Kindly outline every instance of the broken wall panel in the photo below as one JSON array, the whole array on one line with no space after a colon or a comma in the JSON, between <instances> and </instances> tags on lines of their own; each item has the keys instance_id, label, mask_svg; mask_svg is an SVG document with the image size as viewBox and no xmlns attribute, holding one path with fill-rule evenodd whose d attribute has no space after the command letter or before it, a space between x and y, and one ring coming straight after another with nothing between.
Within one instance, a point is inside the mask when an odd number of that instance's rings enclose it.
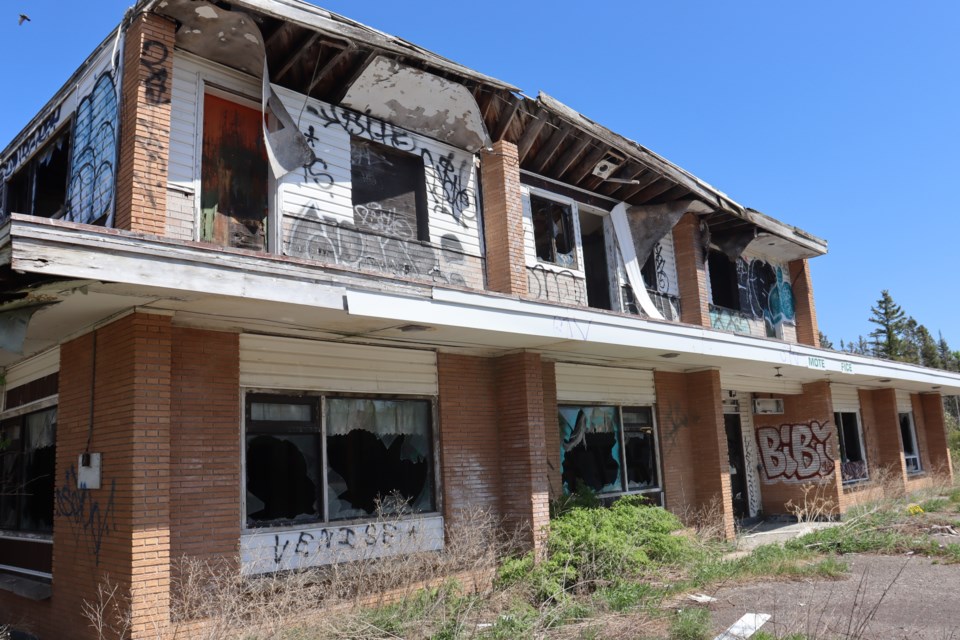
<instances>
[{"instance_id":1,"label":"broken wall panel","mask_svg":"<svg viewBox=\"0 0 960 640\"><path fill-rule=\"evenodd\" d=\"M119 101L118 93L119 63L112 58L113 47L105 47L70 91L40 114L37 124L17 140L0 160L0 203L8 204L0 210L0 220L11 212L50 216L81 223L112 225L114 204L118 133ZM56 165L54 176L44 172L49 163L38 163L37 152L51 153L48 143L66 132L66 139L59 147L69 149L69 168ZM21 197L10 203L10 182L22 181L24 171L30 171L30 211L15 210L22 207L25 201ZM34 199L37 176L42 182L40 199ZM47 184L51 180L57 180L57 185ZM65 186L58 184L65 177Z\"/></svg>"},{"instance_id":2,"label":"broken wall panel","mask_svg":"<svg viewBox=\"0 0 960 640\"><path fill-rule=\"evenodd\" d=\"M531 189L522 186L524 241L524 257L526 266L529 296L540 300L578 306L588 306L587 294L586 275L582 267L584 263L582 248L575 243L576 233L572 240L575 245L569 259L569 265L555 264L544 262L538 258L538 250L535 238L534 214L531 204ZM576 220L578 213L575 204L557 195L556 202L570 205L572 218Z\"/></svg>"}]
</instances>

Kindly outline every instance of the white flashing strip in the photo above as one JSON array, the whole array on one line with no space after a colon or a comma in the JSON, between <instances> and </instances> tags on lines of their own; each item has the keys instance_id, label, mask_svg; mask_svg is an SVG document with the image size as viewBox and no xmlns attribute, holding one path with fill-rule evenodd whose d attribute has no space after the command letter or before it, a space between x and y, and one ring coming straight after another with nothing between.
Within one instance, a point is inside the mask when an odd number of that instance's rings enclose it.
<instances>
[{"instance_id":1,"label":"white flashing strip","mask_svg":"<svg viewBox=\"0 0 960 640\"><path fill-rule=\"evenodd\" d=\"M545 343L572 341L612 345L741 361L748 361L808 371L811 357L822 361L816 369L832 375L831 380L854 384L861 382L876 383L877 378L888 378L933 386L940 385L944 393L960 393L960 374L874 359L773 340L716 331L710 329L550 305L542 303L436 288L431 300L403 296L389 293L347 290L348 312L353 315L383 318L418 324L431 324L490 332L543 338Z\"/></svg>"},{"instance_id":2,"label":"white flashing strip","mask_svg":"<svg viewBox=\"0 0 960 640\"><path fill-rule=\"evenodd\" d=\"M771 614L763 614L747 613L725 631L716 637L714 640L745 640L752 636L771 618Z\"/></svg>"},{"instance_id":3,"label":"white flashing strip","mask_svg":"<svg viewBox=\"0 0 960 640\"><path fill-rule=\"evenodd\" d=\"M622 256L627 277L636 301L647 315L658 320L664 320L663 316L653 303L644 284L640 265L637 258L630 228L626 215L626 204L622 202L611 209L610 216L613 224L618 246Z\"/></svg>"}]
</instances>

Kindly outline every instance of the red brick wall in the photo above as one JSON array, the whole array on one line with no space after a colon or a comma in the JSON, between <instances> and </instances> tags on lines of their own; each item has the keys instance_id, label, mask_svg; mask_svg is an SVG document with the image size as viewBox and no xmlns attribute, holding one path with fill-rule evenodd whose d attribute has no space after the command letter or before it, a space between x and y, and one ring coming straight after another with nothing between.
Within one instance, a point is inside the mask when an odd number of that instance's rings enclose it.
<instances>
[{"instance_id":1,"label":"red brick wall","mask_svg":"<svg viewBox=\"0 0 960 640\"><path fill-rule=\"evenodd\" d=\"M135 16L125 34L121 96L120 141L118 170L116 180L116 228L164 236L166 229L166 197L170 132L170 92L175 34L175 23L156 15L147 13Z\"/></svg>"},{"instance_id":2,"label":"red brick wall","mask_svg":"<svg viewBox=\"0 0 960 640\"><path fill-rule=\"evenodd\" d=\"M546 461L543 374L542 364L539 355L530 353L517 353L496 359L500 467L501 477L501 509L506 525L511 528L518 526L526 528L524 537L536 551L541 548L549 522L549 492Z\"/></svg>"},{"instance_id":3,"label":"red brick wall","mask_svg":"<svg viewBox=\"0 0 960 640\"><path fill-rule=\"evenodd\" d=\"M833 413L832 397L828 382L817 382L803 385L803 393L796 395L774 396L783 398L785 411L782 415L754 414L753 419L756 431L763 427L780 427L784 425L806 424L814 420L822 424L828 422L831 428L827 449L828 456L834 460L834 473L818 482L786 482L782 480L768 481L764 469L760 473L763 510L765 514L777 514L788 513L787 503L791 501L797 506L803 506L805 501L811 506L815 499L822 505L832 504L831 511L839 511L842 499L837 433ZM816 487L805 495L804 488L811 485Z\"/></svg>"},{"instance_id":4,"label":"red brick wall","mask_svg":"<svg viewBox=\"0 0 960 640\"><path fill-rule=\"evenodd\" d=\"M493 359L438 353L441 486L443 498L443 512L448 526L455 526L460 511L476 508L500 514L500 473L497 394Z\"/></svg>"},{"instance_id":5,"label":"red brick wall","mask_svg":"<svg viewBox=\"0 0 960 640\"><path fill-rule=\"evenodd\" d=\"M528 289L524 253L523 213L517 146L503 139L493 144L493 153L482 153L481 175L483 194L483 219L486 255L487 286L490 290L517 295L525 295Z\"/></svg>"},{"instance_id":6,"label":"red brick wall","mask_svg":"<svg viewBox=\"0 0 960 640\"><path fill-rule=\"evenodd\" d=\"M819 332L810 269L808 260L802 259L789 262L789 273L795 301L797 339L799 343L820 347Z\"/></svg>"},{"instance_id":7,"label":"red brick wall","mask_svg":"<svg viewBox=\"0 0 960 640\"><path fill-rule=\"evenodd\" d=\"M707 508L716 500L722 509L727 536L732 538L734 534L734 520L732 508L727 447L722 411L722 402L719 371L709 370L685 374L655 371L654 376L657 399L657 418L662 461L665 504L672 512L685 515Z\"/></svg>"},{"instance_id":8,"label":"red brick wall","mask_svg":"<svg viewBox=\"0 0 960 640\"><path fill-rule=\"evenodd\" d=\"M208 559L218 556L235 556L238 551L241 528L240 490L243 485L241 476L239 370L239 334L174 327L173 334L171 389L172 395L170 448L171 454L171 557L176 561L185 556Z\"/></svg>"},{"instance_id":9,"label":"red brick wall","mask_svg":"<svg viewBox=\"0 0 960 640\"><path fill-rule=\"evenodd\" d=\"M947 444L946 428L942 395L938 393L926 393L915 396L919 402L919 413L923 414L925 438L929 456L929 469L937 472L947 474L952 480L953 472L952 465Z\"/></svg>"},{"instance_id":10,"label":"red brick wall","mask_svg":"<svg viewBox=\"0 0 960 640\"><path fill-rule=\"evenodd\" d=\"M709 303L706 266L704 260L702 243L699 227L699 220L695 214L687 213L674 227L673 234L679 293L681 300L681 320L685 323L710 327Z\"/></svg>"},{"instance_id":11,"label":"red brick wall","mask_svg":"<svg viewBox=\"0 0 960 640\"><path fill-rule=\"evenodd\" d=\"M869 428L875 444L877 455L870 470L876 469L879 475L893 476L906 485L906 469L902 451L895 389L878 389L873 391L860 390L861 410L868 404L870 421ZM867 423L867 415L864 415L865 426Z\"/></svg>"}]
</instances>

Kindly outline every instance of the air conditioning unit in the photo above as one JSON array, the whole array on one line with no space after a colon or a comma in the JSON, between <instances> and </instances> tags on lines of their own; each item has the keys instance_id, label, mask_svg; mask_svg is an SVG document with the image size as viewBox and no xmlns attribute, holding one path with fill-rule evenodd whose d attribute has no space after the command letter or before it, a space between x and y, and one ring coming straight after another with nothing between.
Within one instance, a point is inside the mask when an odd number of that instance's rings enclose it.
<instances>
[{"instance_id":1,"label":"air conditioning unit","mask_svg":"<svg viewBox=\"0 0 960 640\"><path fill-rule=\"evenodd\" d=\"M754 400L754 414L784 414L784 401L779 398L759 398Z\"/></svg>"}]
</instances>

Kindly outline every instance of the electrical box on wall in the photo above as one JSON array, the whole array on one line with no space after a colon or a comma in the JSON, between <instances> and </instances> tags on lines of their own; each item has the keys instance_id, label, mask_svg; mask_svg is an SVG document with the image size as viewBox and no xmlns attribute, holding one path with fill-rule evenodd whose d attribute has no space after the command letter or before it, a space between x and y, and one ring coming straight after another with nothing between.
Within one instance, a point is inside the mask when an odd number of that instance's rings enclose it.
<instances>
[{"instance_id":1,"label":"electrical box on wall","mask_svg":"<svg viewBox=\"0 0 960 640\"><path fill-rule=\"evenodd\" d=\"M783 399L777 398L759 398L754 400L754 414L784 414L784 404Z\"/></svg>"},{"instance_id":2,"label":"electrical box on wall","mask_svg":"<svg viewBox=\"0 0 960 640\"><path fill-rule=\"evenodd\" d=\"M86 453L80 455L78 461L77 485L78 489L101 489L101 453Z\"/></svg>"}]
</instances>

